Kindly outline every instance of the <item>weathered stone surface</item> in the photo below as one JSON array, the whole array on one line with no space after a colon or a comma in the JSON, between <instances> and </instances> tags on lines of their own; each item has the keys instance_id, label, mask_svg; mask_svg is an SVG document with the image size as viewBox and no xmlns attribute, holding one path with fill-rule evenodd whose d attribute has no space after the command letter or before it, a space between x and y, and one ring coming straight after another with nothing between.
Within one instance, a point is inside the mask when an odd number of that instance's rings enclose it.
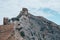
<instances>
[{"instance_id":1,"label":"weathered stone surface","mask_svg":"<svg viewBox=\"0 0 60 40\"><path fill-rule=\"evenodd\" d=\"M13 35L8 38L7 36L8 40L60 40L60 26L55 23L50 21L43 17L39 16L35 16L27 12L27 8L25 13L25 9L21 11L21 12L16 18L20 20L18 22L15 18L14 20L13 24L14 22L14 25L12 31L14 30L14 32L9 31L8 35L9 34L11 33L9 32L13 33L11 34ZM9 28L5 29L8 30L8 29ZM1 27L0 29L2 29ZM0 37L1 39L1 35ZM23 11L24 11L24 12L23 13ZM8 27L9 27L9 26L8 25ZM11 29L10 28L10 30L11 30ZM1 31L0 30L0 32L1 32ZM7 32L8 32L8 31L7 30ZM3 38L3 40L4 40L4 39Z\"/></svg>"},{"instance_id":2,"label":"weathered stone surface","mask_svg":"<svg viewBox=\"0 0 60 40\"><path fill-rule=\"evenodd\" d=\"M15 24L15 28L18 28L18 29L22 27L22 29L17 31L17 32L21 33L22 31L22 34L19 34L24 36L20 36L24 39L22 40L60 40L60 27L55 23L50 21L43 17L39 16L35 16L31 14L27 13L29 16L23 15L22 14L19 18L19 21L14 23L17 23ZM19 24L21 25L18 25ZM15 30L16 30L17 29L15 29ZM18 35L18 34L17 33L17 35ZM19 40L19 39L18 38L18 40Z\"/></svg>"}]
</instances>

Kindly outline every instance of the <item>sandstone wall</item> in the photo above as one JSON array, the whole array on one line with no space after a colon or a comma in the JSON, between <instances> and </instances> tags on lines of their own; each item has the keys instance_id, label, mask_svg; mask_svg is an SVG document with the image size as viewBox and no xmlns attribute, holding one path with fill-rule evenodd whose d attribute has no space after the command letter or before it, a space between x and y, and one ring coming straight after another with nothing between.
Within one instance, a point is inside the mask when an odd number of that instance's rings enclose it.
<instances>
[{"instance_id":1,"label":"sandstone wall","mask_svg":"<svg viewBox=\"0 0 60 40\"><path fill-rule=\"evenodd\" d=\"M14 37L12 38L14 30L13 29L14 28L14 25L12 24L11 25L0 25L0 40L9 40L9 38L12 40L14 39ZM12 35L12 36L11 36ZM11 37L11 38L10 37Z\"/></svg>"}]
</instances>

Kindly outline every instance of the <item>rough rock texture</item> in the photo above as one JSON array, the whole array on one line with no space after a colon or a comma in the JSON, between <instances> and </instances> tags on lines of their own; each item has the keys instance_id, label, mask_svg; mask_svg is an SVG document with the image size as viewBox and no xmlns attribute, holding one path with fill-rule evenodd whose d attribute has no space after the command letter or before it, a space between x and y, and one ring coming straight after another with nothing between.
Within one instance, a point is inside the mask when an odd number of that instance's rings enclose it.
<instances>
[{"instance_id":1,"label":"rough rock texture","mask_svg":"<svg viewBox=\"0 0 60 40\"><path fill-rule=\"evenodd\" d=\"M23 38L21 40L60 40L60 26L59 26L56 24L50 21L45 18L44 17L31 15L30 13L26 12L22 13L24 12L21 12L19 17L19 15L16 17L20 20L18 21L14 21L15 27L14 25L15 33L18 33L14 35L16 35L16 39L19 40L20 40L20 37ZM25 13L27 14L24 14Z\"/></svg>"},{"instance_id":2,"label":"rough rock texture","mask_svg":"<svg viewBox=\"0 0 60 40\"><path fill-rule=\"evenodd\" d=\"M10 19L10 21L9 21L10 23L14 23L14 33L13 36L11 36L11 38L9 38L8 40L60 40L60 26L53 22L50 21L45 18L41 16L35 16L29 13L28 13L28 9L25 8L23 8L19 15L17 17ZM12 37L13 39L11 39ZM13 33L13 32L12 33ZM14 38L13 38L14 37Z\"/></svg>"}]
</instances>

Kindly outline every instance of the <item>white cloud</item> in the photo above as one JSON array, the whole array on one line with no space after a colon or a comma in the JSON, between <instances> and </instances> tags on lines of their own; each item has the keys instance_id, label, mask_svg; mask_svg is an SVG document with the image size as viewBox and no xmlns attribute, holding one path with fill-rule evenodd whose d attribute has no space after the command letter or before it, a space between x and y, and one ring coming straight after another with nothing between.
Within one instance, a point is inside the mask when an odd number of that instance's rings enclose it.
<instances>
[{"instance_id":1,"label":"white cloud","mask_svg":"<svg viewBox=\"0 0 60 40\"><path fill-rule=\"evenodd\" d=\"M58 12L60 12L60 5L59 7L60 3L60 0L0 0L0 18L2 18L6 16L10 18L18 15L20 10L21 10L21 8L25 7L29 9L30 10L32 10L31 13L33 14L35 12L34 16L35 15L43 15L41 16L48 17L53 15L51 14L47 14L42 12L36 11L41 8L46 8L44 7L49 8L55 10ZM33 10L33 9L34 9L35 10ZM39 14L39 13L40 13L41 14Z\"/></svg>"},{"instance_id":2,"label":"white cloud","mask_svg":"<svg viewBox=\"0 0 60 40\"><path fill-rule=\"evenodd\" d=\"M46 13L44 13L44 12L40 10L41 11L34 10L36 11L31 10L30 13L36 16L42 16L46 18L49 17L53 17L54 15Z\"/></svg>"},{"instance_id":3,"label":"white cloud","mask_svg":"<svg viewBox=\"0 0 60 40\"><path fill-rule=\"evenodd\" d=\"M46 8L44 7L49 8L55 10L59 12L60 12L60 6L59 6L60 4L60 0L19 0L19 1L18 5L22 8L23 7L31 8L35 8L38 9L42 7L42 8Z\"/></svg>"}]
</instances>

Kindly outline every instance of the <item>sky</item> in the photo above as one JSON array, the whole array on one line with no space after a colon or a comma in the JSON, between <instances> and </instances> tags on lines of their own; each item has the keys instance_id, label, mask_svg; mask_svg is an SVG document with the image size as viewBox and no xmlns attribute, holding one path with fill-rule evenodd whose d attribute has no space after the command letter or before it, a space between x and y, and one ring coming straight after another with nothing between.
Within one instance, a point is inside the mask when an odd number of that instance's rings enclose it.
<instances>
[{"instance_id":1,"label":"sky","mask_svg":"<svg viewBox=\"0 0 60 40\"><path fill-rule=\"evenodd\" d=\"M37 16L42 16L46 18L51 21L55 22L56 24L60 25L60 0L0 0L0 25L3 24L3 17L8 17L9 19L13 17L16 17L18 15L22 8L28 8L29 12L34 15Z\"/></svg>"}]
</instances>

